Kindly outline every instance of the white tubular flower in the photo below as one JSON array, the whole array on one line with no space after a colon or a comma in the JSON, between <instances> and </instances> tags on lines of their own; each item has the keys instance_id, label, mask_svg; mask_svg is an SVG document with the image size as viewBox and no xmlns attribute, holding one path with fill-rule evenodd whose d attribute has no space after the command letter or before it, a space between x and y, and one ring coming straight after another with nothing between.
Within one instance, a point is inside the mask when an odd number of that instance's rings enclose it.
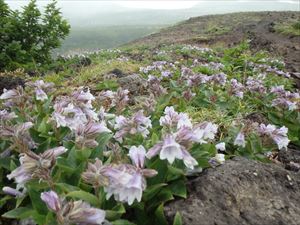
<instances>
[{"instance_id":1,"label":"white tubular flower","mask_svg":"<svg viewBox=\"0 0 300 225\"><path fill-rule=\"evenodd\" d=\"M290 141L288 138L287 133L288 135L288 128L287 128L284 126L280 128L276 128L276 126L270 124L266 126L265 124L260 124L260 126L258 130L261 135L266 135L270 137L277 145L279 150L282 149L287 149L287 147Z\"/></svg>"},{"instance_id":2,"label":"white tubular flower","mask_svg":"<svg viewBox=\"0 0 300 225\"><path fill-rule=\"evenodd\" d=\"M215 145L215 146L217 150L224 151L226 150L225 143L226 142L221 142Z\"/></svg>"},{"instance_id":3,"label":"white tubular flower","mask_svg":"<svg viewBox=\"0 0 300 225\"><path fill-rule=\"evenodd\" d=\"M225 155L223 154L216 154L214 157L209 160L210 165L213 167L215 167L224 163L225 161Z\"/></svg>"},{"instance_id":4,"label":"white tubular flower","mask_svg":"<svg viewBox=\"0 0 300 225\"><path fill-rule=\"evenodd\" d=\"M169 135L170 136L165 137L160 153L160 159L162 160L167 159L167 161L171 164L174 162L175 158L179 159L183 159L183 153L182 153L180 144L178 144L173 136Z\"/></svg>"},{"instance_id":5,"label":"white tubular flower","mask_svg":"<svg viewBox=\"0 0 300 225\"><path fill-rule=\"evenodd\" d=\"M241 132L239 132L235 140L234 141L234 145L239 146L244 148L246 145L245 137L243 133Z\"/></svg>"}]
</instances>

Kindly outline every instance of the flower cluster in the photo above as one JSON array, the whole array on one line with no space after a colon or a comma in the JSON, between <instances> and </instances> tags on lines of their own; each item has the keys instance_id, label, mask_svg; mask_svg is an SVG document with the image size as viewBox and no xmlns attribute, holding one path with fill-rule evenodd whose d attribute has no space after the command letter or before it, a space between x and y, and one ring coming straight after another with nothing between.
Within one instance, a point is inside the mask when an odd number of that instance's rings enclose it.
<instances>
[{"instance_id":1,"label":"flower cluster","mask_svg":"<svg viewBox=\"0 0 300 225\"><path fill-rule=\"evenodd\" d=\"M0 134L3 139L11 140L12 144L9 148L14 149L19 152L26 152L31 149L36 148L36 144L35 143L30 135L29 130L34 124L31 122L27 122L23 123L14 125L8 125L4 124L4 125L0 124ZM5 116L7 117L9 116L15 118L15 115L10 113Z\"/></svg>"},{"instance_id":2,"label":"flower cluster","mask_svg":"<svg viewBox=\"0 0 300 225\"><path fill-rule=\"evenodd\" d=\"M250 92L254 93L258 93L262 94L266 92L266 89L264 85L262 80L251 77L248 77L246 83L246 87Z\"/></svg>"},{"instance_id":3,"label":"flower cluster","mask_svg":"<svg viewBox=\"0 0 300 225\"><path fill-rule=\"evenodd\" d=\"M284 86L282 85L278 86L275 86L271 88L271 93L273 93L277 96L276 97L272 102L272 106L279 106L285 108L286 108L289 110L296 110L300 108L300 94L298 93L292 93L289 91L285 91Z\"/></svg>"},{"instance_id":4,"label":"flower cluster","mask_svg":"<svg viewBox=\"0 0 300 225\"><path fill-rule=\"evenodd\" d=\"M109 185L105 187L106 196L108 200L113 194L116 201L126 202L130 205L134 202L135 198L139 203L141 200L143 191L146 189L146 182L145 177L153 177L158 173L154 170L150 169L144 169L145 164L144 163L145 159L146 151L143 146L132 146L128 154L132 161L134 165L128 164L122 164L114 166L108 167L104 173L108 177L109 181Z\"/></svg>"},{"instance_id":5,"label":"flower cluster","mask_svg":"<svg viewBox=\"0 0 300 225\"><path fill-rule=\"evenodd\" d=\"M15 118L17 118L17 115L13 112L8 112L5 108L4 110L0 110L0 120L2 124L4 121L9 121Z\"/></svg>"},{"instance_id":6,"label":"flower cluster","mask_svg":"<svg viewBox=\"0 0 300 225\"><path fill-rule=\"evenodd\" d=\"M76 91L69 97L61 97L54 105L54 111L52 114L52 118L56 123L56 127L68 127L72 130L76 130L78 127L83 126L90 120L97 121L98 117L97 113L93 109L92 102L95 98L90 92L89 90L79 89L81 90Z\"/></svg>"},{"instance_id":7,"label":"flower cluster","mask_svg":"<svg viewBox=\"0 0 300 225\"><path fill-rule=\"evenodd\" d=\"M149 133L148 129L152 127L151 121L149 117L145 117L142 110L141 110L136 113L130 118L127 118L123 116L117 116L115 120L115 122L116 122L114 127L117 132L115 134L114 138L120 142L122 142L124 137L127 135L131 135L140 134L144 137L147 137Z\"/></svg>"},{"instance_id":8,"label":"flower cluster","mask_svg":"<svg viewBox=\"0 0 300 225\"><path fill-rule=\"evenodd\" d=\"M154 94L154 96L159 96L163 95L167 93L167 91L161 84L161 80L155 76L149 75L147 81L150 92Z\"/></svg>"},{"instance_id":9,"label":"flower cluster","mask_svg":"<svg viewBox=\"0 0 300 225\"><path fill-rule=\"evenodd\" d=\"M146 151L143 146L132 146L129 151L128 157L129 156L133 164L103 165L101 161L97 158L95 164L89 163L88 168L82 175L83 180L88 183L93 185L95 187L103 186L106 193L106 198L109 199L113 195L116 201L126 202L130 205L134 203L135 198L139 203L141 200L143 191L146 189L146 181L145 177L153 177L158 173L154 170L150 169L144 169L145 163L145 159Z\"/></svg>"},{"instance_id":10,"label":"flower cluster","mask_svg":"<svg viewBox=\"0 0 300 225\"><path fill-rule=\"evenodd\" d=\"M265 135L272 139L277 145L279 150L282 149L287 149L287 147L290 141L288 138L287 133L288 135L288 129L284 126L280 128L277 129L276 126L270 124L266 126L265 124L260 124L258 131L261 135Z\"/></svg>"},{"instance_id":11,"label":"flower cluster","mask_svg":"<svg viewBox=\"0 0 300 225\"><path fill-rule=\"evenodd\" d=\"M86 147L89 148L94 148L98 146L98 142L95 139L102 133L110 133L111 131L106 126L105 122L96 123L96 122L90 120L90 121L85 124L86 125L78 126L75 132L75 143L81 147L82 148Z\"/></svg>"},{"instance_id":12,"label":"flower cluster","mask_svg":"<svg viewBox=\"0 0 300 225\"><path fill-rule=\"evenodd\" d=\"M141 76L148 77L147 84L148 91L131 93L121 88L103 91L94 96L88 88L65 89L62 93L71 93L58 96L53 84L42 81L27 82L26 86L4 91L0 98L0 146L1 168L8 179L3 180L3 192L12 196L1 200L3 204L11 204L15 197L16 208L21 207L36 216L39 224L83 224L87 225L128 223L124 218L140 222L145 215L147 221L156 221L154 211L161 205L184 190L185 176L194 175L210 166L214 167L224 164L226 160L237 155L256 158L267 152L287 149L290 142L298 145L299 92L292 92L292 81L275 75L286 76L276 67L281 68L280 62L266 60L271 66L263 65L259 66L246 60L234 59L229 51L218 55L212 50L200 47L188 46L184 48L180 47L175 50L157 51L156 59L166 57L168 61L156 61L147 66L140 68ZM98 53L112 60L135 62L131 54L123 54L131 58L122 57L119 51L107 50ZM47 207L50 212L38 215L35 208L36 193L42 193L40 197L45 204L39 204L42 213ZM136 211L141 212L138 219L132 214L121 214ZM249 61L258 62L258 58L249 57ZM148 54L144 54L147 60L139 63L147 63ZM282 108L292 110L284 113ZM288 90L284 89L283 82Z\"/></svg>"},{"instance_id":13,"label":"flower cluster","mask_svg":"<svg viewBox=\"0 0 300 225\"><path fill-rule=\"evenodd\" d=\"M174 64L173 63L169 63L165 61L157 61L153 62L151 65L144 67L140 67L139 71L142 73L148 74L149 73L155 71L160 71L162 73L166 67L168 67L172 69L175 69L176 68Z\"/></svg>"},{"instance_id":14,"label":"flower cluster","mask_svg":"<svg viewBox=\"0 0 300 225\"><path fill-rule=\"evenodd\" d=\"M168 132L163 136L163 140L159 142L150 149L147 153L147 157L151 159L154 156L159 154L160 159L163 160L167 159L167 161L171 164L177 159L183 160L183 161L187 168L193 169L198 163L190 154L188 151L193 143L206 143L210 140L213 140L217 131L217 125L207 122L199 124L193 125L191 121L186 113L177 113L173 107L166 107L164 116L160 118L160 125L167 128Z\"/></svg>"},{"instance_id":15,"label":"flower cluster","mask_svg":"<svg viewBox=\"0 0 300 225\"><path fill-rule=\"evenodd\" d=\"M19 86L17 88L9 90L5 89L3 91L2 95L0 96L0 100L4 100L4 106L9 107L18 106L24 103L25 96L23 87Z\"/></svg>"},{"instance_id":16,"label":"flower cluster","mask_svg":"<svg viewBox=\"0 0 300 225\"><path fill-rule=\"evenodd\" d=\"M42 101L44 101L48 99L47 93L54 91L54 84L52 83L46 83L42 80L38 80L34 82L28 82L27 85L28 86L32 88L34 88L35 92L36 99Z\"/></svg>"},{"instance_id":17,"label":"flower cluster","mask_svg":"<svg viewBox=\"0 0 300 225\"><path fill-rule=\"evenodd\" d=\"M24 153L20 154L20 158L19 160L21 165L11 172L7 177L9 180L14 179L17 184L17 189L23 187L26 182L32 179L41 179L45 181L49 181L51 171L55 164L56 158L64 153L68 150L62 146L47 150L43 153L38 155L31 151Z\"/></svg>"},{"instance_id":18,"label":"flower cluster","mask_svg":"<svg viewBox=\"0 0 300 225\"><path fill-rule=\"evenodd\" d=\"M51 191L41 193L41 198L46 204L48 208L56 214L58 224L63 225L81 224L92 225L102 225L105 220L105 211L100 209L91 207L89 204L80 200L78 201L67 201L59 197L57 193L51 190Z\"/></svg>"},{"instance_id":19,"label":"flower cluster","mask_svg":"<svg viewBox=\"0 0 300 225\"><path fill-rule=\"evenodd\" d=\"M209 48L198 47L198 46L187 45L182 48L183 51L188 50L193 50L198 51L202 53L209 52L213 50Z\"/></svg>"},{"instance_id":20,"label":"flower cluster","mask_svg":"<svg viewBox=\"0 0 300 225\"><path fill-rule=\"evenodd\" d=\"M125 108L128 104L129 100L129 95L128 97L129 92L127 89L123 90L122 88L117 88L119 89L115 92L111 91L110 90L101 92L98 97L102 106L103 106L108 110L114 107L116 107L116 109L117 113L121 113Z\"/></svg>"},{"instance_id":21,"label":"flower cluster","mask_svg":"<svg viewBox=\"0 0 300 225\"><path fill-rule=\"evenodd\" d=\"M244 93L244 86L235 79L231 79L230 82L230 93L235 96L236 96L241 99L243 99Z\"/></svg>"}]
</instances>

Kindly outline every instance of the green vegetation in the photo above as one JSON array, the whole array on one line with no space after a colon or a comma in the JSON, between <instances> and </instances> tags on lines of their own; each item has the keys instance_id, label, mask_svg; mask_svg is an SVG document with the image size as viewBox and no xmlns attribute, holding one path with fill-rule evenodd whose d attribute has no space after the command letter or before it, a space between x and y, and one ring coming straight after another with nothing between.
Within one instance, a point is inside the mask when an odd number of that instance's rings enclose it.
<instances>
[{"instance_id":1,"label":"green vegetation","mask_svg":"<svg viewBox=\"0 0 300 225\"><path fill-rule=\"evenodd\" d=\"M252 53L248 42L244 42L234 47L214 49L188 45L164 45L154 48L148 46L124 47L120 50L104 50L84 57L64 58L57 59L61 67L60 71L48 73L45 77L29 77L26 85L7 90L0 96L0 152L2 157L0 161L1 195L0 208L3 213L4 223L8 224L13 220L30 218L40 225L73 225L79 221L84 224L102 224L104 218L112 224L148 225L159 224L167 224L164 214L164 204L177 198L186 198L188 194L186 182L190 176L195 176L204 169L218 166L237 155L270 163L270 156L288 148L289 143L300 148L300 98L288 73L283 71L284 63L277 59L271 59L267 53L261 52ZM142 92L134 90L135 80L123 87L118 76L111 74L118 69L117 74L130 75L136 72L146 88ZM182 225L181 216L177 213L173 224Z\"/></svg>"},{"instance_id":2,"label":"green vegetation","mask_svg":"<svg viewBox=\"0 0 300 225\"><path fill-rule=\"evenodd\" d=\"M280 33L287 35L291 35L300 36L300 21L298 21L292 20L294 21L290 21L281 23L275 25L275 30Z\"/></svg>"},{"instance_id":3,"label":"green vegetation","mask_svg":"<svg viewBox=\"0 0 300 225\"><path fill-rule=\"evenodd\" d=\"M73 53L79 53L89 51L94 51L98 49L103 49L112 48L137 39L158 31L165 26L163 25L140 25L106 26L82 26L78 27L73 25L70 34L62 44L62 46L54 52L64 54Z\"/></svg>"},{"instance_id":4,"label":"green vegetation","mask_svg":"<svg viewBox=\"0 0 300 225\"><path fill-rule=\"evenodd\" d=\"M52 50L60 46L62 40L66 37L69 32L70 27L65 19L63 19L59 10L56 6L56 2L54 1L46 6L44 11L42 14L38 8L35 0L30 1L28 5L23 8L22 12L10 10L7 4L2 0L0 0L0 14L1 18L0 23L0 71L9 70L14 70L18 68L25 68L28 70L34 70L42 65L51 62L51 54Z\"/></svg>"},{"instance_id":5,"label":"green vegetation","mask_svg":"<svg viewBox=\"0 0 300 225\"><path fill-rule=\"evenodd\" d=\"M290 147L300 148L300 97L290 73L284 71L285 63L280 59L271 58L269 53L262 51L252 51L248 40L229 48L218 47L212 48L181 44L176 41L203 40L229 32L234 28L223 21L217 23L216 17L214 22L200 25L198 19L192 19L190 25L169 28L154 36L172 44L163 44L159 42L127 45L117 49L100 50L90 54L70 56L59 56L55 61L36 69L37 73L25 76L23 70L3 73L8 77L23 78L26 84L9 88L0 95L0 201L1 219L5 225L24 219L33 219L36 224L43 225L103 224L104 221L113 225L139 225L168 224L164 215L164 205L177 198L187 198L188 192L186 184L190 176L196 176L204 169L219 166L233 157L240 156L269 163L277 153ZM181 215L177 212L172 225L182 225ZM28 6L35 16L39 15L33 1ZM51 60L50 56L41 54L40 64ZM38 53L33 40L29 53ZM235 15L231 21L240 22L240 15ZM50 43L60 44L51 39ZM61 19L59 12L55 18ZM36 21L36 30L40 29ZM172 37L169 32L178 35Z\"/></svg>"}]
</instances>

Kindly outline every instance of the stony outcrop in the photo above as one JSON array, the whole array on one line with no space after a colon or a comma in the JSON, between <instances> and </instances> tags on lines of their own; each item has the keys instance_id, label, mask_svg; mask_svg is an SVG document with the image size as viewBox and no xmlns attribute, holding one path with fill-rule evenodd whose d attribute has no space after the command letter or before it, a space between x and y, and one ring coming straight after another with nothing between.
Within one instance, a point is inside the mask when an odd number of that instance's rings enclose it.
<instances>
[{"instance_id":1,"label":"stony outcrop","mask_svg":"<svg viewBox=\"0 0 300 225\"><path fill-rule=\"evenodd\" d=\"M171 225L176 211L180 212L185 225L300 225L300 172L296 172L285 170L282 166L274 164L267 164L238 157L236 158L229 160L223 165L213 169L207 169L198 177L188 182L188 195L187 199L180 199L169 203L165 208L165 213Z\"/></svg>"}]
</instances>

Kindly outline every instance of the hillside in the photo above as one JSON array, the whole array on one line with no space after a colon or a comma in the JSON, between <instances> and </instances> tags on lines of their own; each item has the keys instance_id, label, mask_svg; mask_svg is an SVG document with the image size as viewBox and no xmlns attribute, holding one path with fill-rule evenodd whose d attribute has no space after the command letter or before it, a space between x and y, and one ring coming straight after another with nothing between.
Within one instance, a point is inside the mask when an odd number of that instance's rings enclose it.
<instances>
[{"instance_id":1,"label":"hillside","mask_svg":"<svg viewBox=\"0 0 300 225\"><path fill-rule=\"evenodd\" d=\"M196 17L190 19L156 33L130 43L132 45L139 45L158 46L164 44L185 44L211 46L218 46L229 47L241 42L241 41L249 38L252 50L259 50L263 49L273 53L278 56L282 56L287 64L287 68L293 72L300 71L300 63L299 59L300 53L300 28L292 30L289 26L293 23L300 21L300 12L294 11L289 12L259 12L237 13Z\"/></svg>"},{"instance_id":2,"label":"hillside","mask_svg":"<svg viewBox=\"0 0 300 225\"><path fill-rule=\"evenodd\" d=\"M299 73L299 12L266 12L262 13L241 13L193 18L149 36L116 49L106 49L80 55L58 57L52 63L0 73L0 210L0 224L61 225L85 224L138 225L198 225L200 220L202 225L252 225L265 224L280 225L285 224L298 225L300 220L300 106L300 94L297 85Z\"/></svg>"}]
</instances>

